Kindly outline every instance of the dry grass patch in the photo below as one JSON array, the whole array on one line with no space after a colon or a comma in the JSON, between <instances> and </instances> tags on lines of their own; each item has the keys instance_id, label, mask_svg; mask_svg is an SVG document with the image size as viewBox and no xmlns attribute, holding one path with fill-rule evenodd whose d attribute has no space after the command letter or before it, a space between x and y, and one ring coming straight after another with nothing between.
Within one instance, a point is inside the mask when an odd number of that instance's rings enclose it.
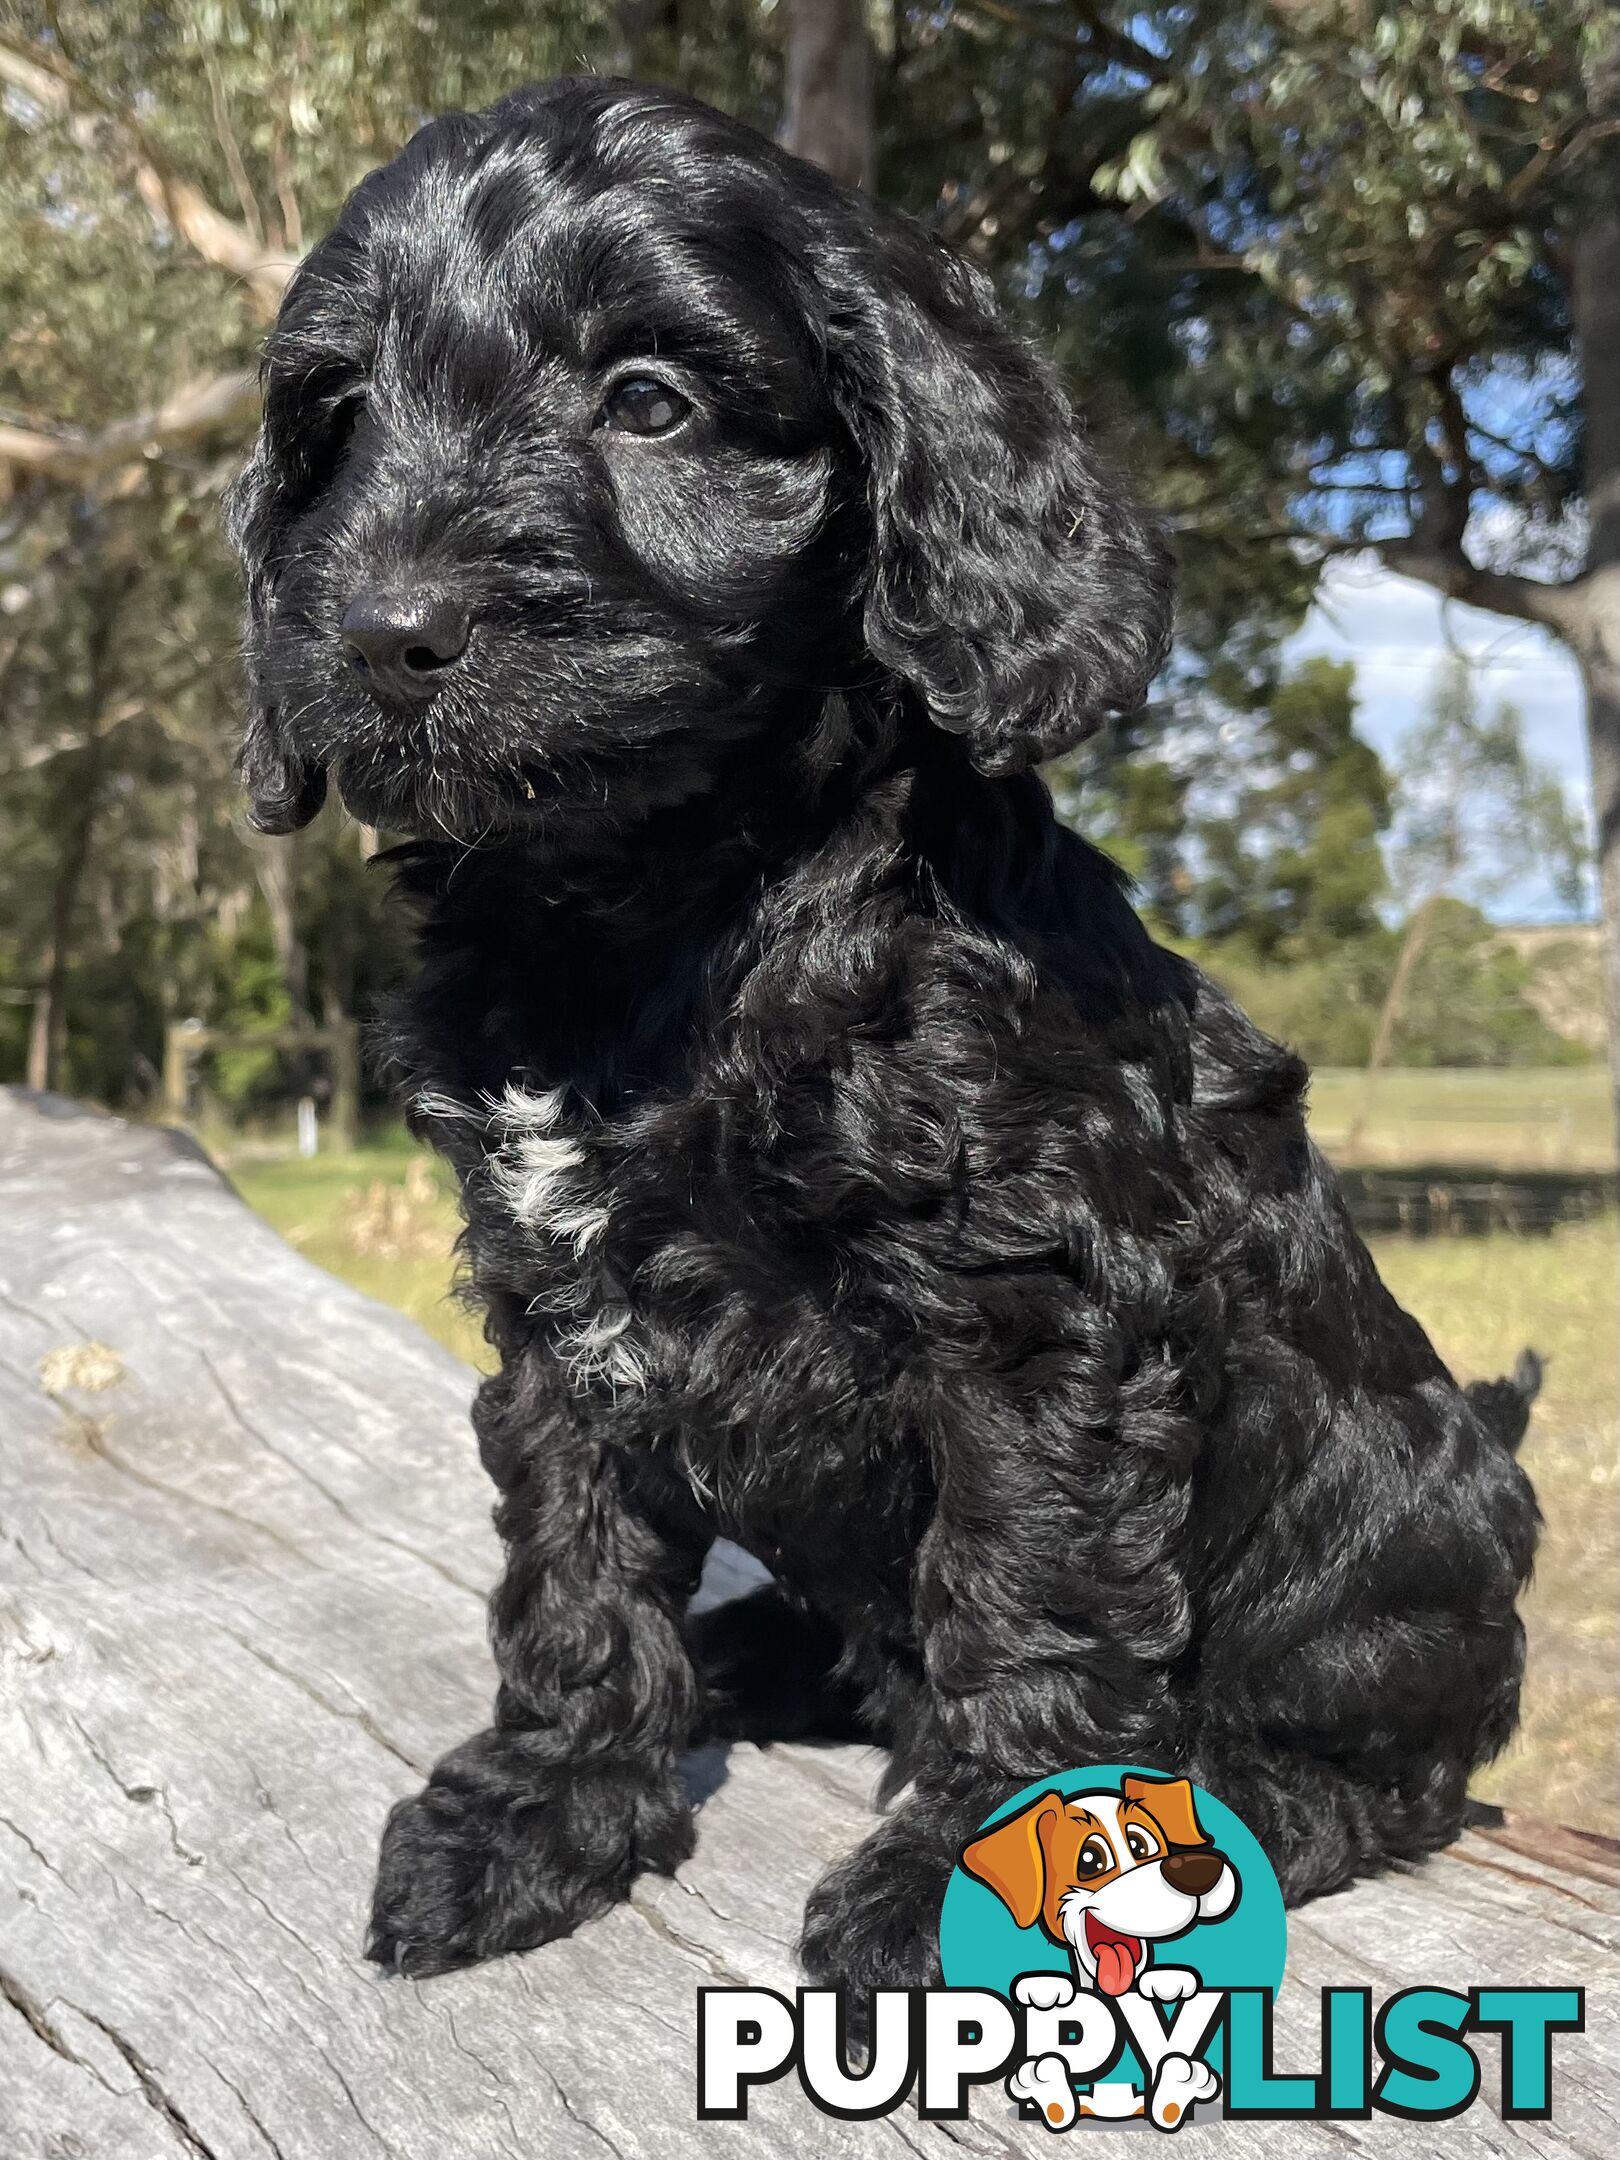
<instances>
[{"instance_id":1,"label":"dry grass patch","mask_svg":"<svg viewBox=\"0 0 1620 2160\"><path fill-rule=\"evenodd\" d=\"M1508 1368L1520 1347L1531 1343L1547 1361L1546 1379L1521 1456L1535 1484L1546 1523L1536 1573L1525 1607L1531 1647L1523 1725L1510 1750L1476 1782L1481 1795L1543 1817L1613 1834L1620 1831L1620 1728L1616 1690L1620 1659L1620 1427L1617 1423L1617 1359L1620 1355L1620 1241L1614 1219L1560 1228L1548 1237L1374 1241L1377 1262L1394 1293L1420 1318L1461 1379L1491 1376Z\"/></svg>"}]
</instances>

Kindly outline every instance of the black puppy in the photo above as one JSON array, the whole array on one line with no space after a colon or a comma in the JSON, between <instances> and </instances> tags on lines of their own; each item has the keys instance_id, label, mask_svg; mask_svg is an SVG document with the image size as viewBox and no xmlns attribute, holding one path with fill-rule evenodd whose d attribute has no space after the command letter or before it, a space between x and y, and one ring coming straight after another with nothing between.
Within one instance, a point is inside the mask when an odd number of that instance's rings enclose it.
<instances>
[{"instance_id":1,"label":"black puppy","mask_svg":"<svg viewBox=\"0 0 1620 2160\"><path fill-rule=\"evenodd\" d=\"M563 1934L693 1845L678 1759L698 1729L767 1737L857 1717L890 1744L900 1804L812 1896L801 1951L815 1980L912 1984L932 1974L939 1899L959 1847L1015 1786L1058 1769L1119 1760L1197 1777L1253 1824L1295 1899L1450 1839L1470 1774L1513 1730L1536 1508L1513 1456L1524 1392L1463 1393L1381 1286L1302 1123L1303 1069L1136 922L1111 864L1059 827L1033 766L1139 700L1165 653L1172 587L1159 541L1098 474L1051 374L1000 321L984 282L929 238L708 109L661 90L583 79L435 122L360 188L292 283L268 350L263 438L233 506L251 589L252 716L243 763L257 824L285 832L314 816L330 773L357 817L417 836L395 859L420 918L421 970L395 1026L413 1118L461 1174L471 1276L501 1362L475 1413L509 1561L492 1610L500 1686L492 1727L452 1752L387 1825L371 1951L418 1975ZM750 1547L782 1586L704 1633L685 1608L714 1537Z\"/></svg>"}]
</instances>

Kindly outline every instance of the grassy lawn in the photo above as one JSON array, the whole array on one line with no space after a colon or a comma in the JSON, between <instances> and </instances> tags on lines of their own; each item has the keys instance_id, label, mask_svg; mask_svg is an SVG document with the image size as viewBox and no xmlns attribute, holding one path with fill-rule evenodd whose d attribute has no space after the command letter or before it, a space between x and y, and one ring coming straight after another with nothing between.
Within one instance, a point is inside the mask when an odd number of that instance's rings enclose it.
<instances>
[{"instance_id":1,"label":"grassy lawn","mask_svg":"<svg viewBox=\"0 0 1620 2160\"><path fill-rule=\"evenodd\" d=\"M1616 1165L1616 1139L1606 1066L1595 1064L1546 1068L1448 1070L1392 1069L1378 1076L1353 1157L1358 1165L1471 1164L1504 1171L1538 1169L1605 1172ZM1366 1081L1359 1071L1321 1067L1312 1076L1309 1120L1318 1142L1337 1160L1346 1160L1345 1139L1366 1098Z\"/></svg>"},{"instance_id":2,"label":"grassy lawn","mask_svg":"<svg viewBox=\"0 0 1620 2160\"><path fill-rule=\"evenodd\" d=\"M460 1222L449 1172L414 1144L401 1129L351 1154L322 1155L310 1160L216 1149L216 1155L246 1201L306 1257L371 1296L404 1312L453 1351L479 1366L490 1362L478 1320L450 1294L453 1267L451 1249Z\"/></svg>"},{"instance_id":3,"label":"grassy lawn","mask_svg":"<svg viewBox=\"0 0 1620 2160\"><path fill-rule=\"evenodd\" d=\"M1376 1238L1378 1265L1400 1300L1419 1316L1460 1378L1495 1375L1529 1342L1547 1359L1547 1382L1523 1451L1547 1520L1540 1560L1525 1609L1532 1645L1524 1724L1512 1750L1477 1782L1483 1795L1543 1817L1615 1833L1620 1777L1614 1681L1620 1649L1620 1494L1617 1490L1617 1357L1620 1353L1620 1244L1613 1219L1564 1226L1547 1237ZM244 1198L314 1262L409 1315L460 1355L481 1364L488 1358L476 1321L449 1297L450 1246L458 1220L448 1178L400 1133L354 1154L301 1161L227 1149L221 1155ZM1588 1068L1538 1073L1392 1073L1383 1080L1367 1136L1373 1160L1472 1161L1507 1168L1549 1164L1542 1121L1554 1118L1560 1146L1584 1152L1562 1166L1599 1168L1612 1161L1604 1080ZM1350 1116L1348 1076L1326 1072L1316 1083L1315 1129L1329 1145Z\"/></svg>"},{"instance_id":4,"label":"grassy lawn","mask_svg":"<svg viewBox=\"0 0 1620 2160\"><path fill-rule=\"evenodd\" d=\"M1543 1238L1382 1238L1372 1241L1377 1262L1392 1290L1421 1320L1460 1378L1490 1377L1508 1368L1521 1345L1531 1343L1547 1360L1546 1379L1521 1456L1535 1484L1546 1523L1535 1576L1524 1609L1531 1643L1524 1720L1511 1750L1475 1782L1483 1796L1543 1817L1616 1834L1620 1829L1620 1740L1617 1736L1616 1678L1620 1657L1620 1494L1617 1488L1617 1357L1620 1353L1620 1240L1614 1219L1566 1226Z\"/></svg>"}]
</instances>

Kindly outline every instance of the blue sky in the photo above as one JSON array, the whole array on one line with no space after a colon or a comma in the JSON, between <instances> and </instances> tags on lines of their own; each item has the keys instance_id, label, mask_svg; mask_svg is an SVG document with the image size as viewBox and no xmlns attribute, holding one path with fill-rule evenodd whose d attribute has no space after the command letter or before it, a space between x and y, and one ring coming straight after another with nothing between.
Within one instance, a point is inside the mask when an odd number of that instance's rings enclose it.
<instances>
[{"instance_id":1,"label":"blue sky","mask_svg":"<svg viewBox=\"0 0 1620 2160\"><path fill-rule=\"evenodd\" d=\"M1558 642L1536 627L1444 601L1430 589L1384 571L1370 558L1345 558L1330 565L1311 615L1285 648L1290 661L1318 654L1355 663L1359 731L1383 753L1393 752L1424 711L1436 670L1449 648L1461 649L1474 659L1481 700L1511 700L1525 715L1527 747L1555 769L1590 821L1590 797L1580 680L1573 661ZM1523 922L1558 920L1564 914L1549 884L1534 879L1515 886L1491 910L1502 919Z\"/></svg>"}]
</instances>

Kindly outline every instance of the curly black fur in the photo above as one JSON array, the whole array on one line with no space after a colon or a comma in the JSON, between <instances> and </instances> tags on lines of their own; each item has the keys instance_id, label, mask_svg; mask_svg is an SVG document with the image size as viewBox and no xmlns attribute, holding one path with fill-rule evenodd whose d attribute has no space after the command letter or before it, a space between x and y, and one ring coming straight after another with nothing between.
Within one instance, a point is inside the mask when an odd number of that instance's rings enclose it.
<instances>
[{"instance_id":1,"label":"curly black fur","mask_svg":"<svg viewBox=\"0 0 1620 2160\"><path fill-rule=\"evenodd\" d=\"M1138 701L1165 652L1171 583L1159 540L1099 472L1048 369L1000 322L984 282L929 238L707 109L665 92L587 79L435 122L359 190L292 284L268 350L264 434L233 511L250 579L253 700L244 767L258 823L290 830L317 810L329 771L355 814L416 833L396 871L420 918L421 969L394 1031L414 1121L460 1172L471 1275L501 1361L475 1413L509 1561L492 1609L500 1688L492 1727L449 1755L387 1826L372 1951L421 1974L563 1934L692 1845L678 1757L709 1726L759 1736L860 1719L890 1742L901 1803L811 1898L802 1951L814 1979L901 1984L930 1975L940 1894L961 1842L1013 1787L1058 1768L1114 1760L1191 1772L1255 1826L1293 1899L1444 1844L1458 1828L1467 1777L1513 1730L1536 1508L1513 1457L1522 1393L1464 1395L1380 1283L1302 1122L1303 1068L1140 926L1108 861L1059 827L1032 765ZM472 622L461 656L401 690L355 674L340 618L357 591L447 596ZM693 1637L687 1602L717 1534L750 1547L784 1587ZM691 408L667 434L628 433L612 416L624 376L657 377Z\"/></svg>"}]
</instances>

